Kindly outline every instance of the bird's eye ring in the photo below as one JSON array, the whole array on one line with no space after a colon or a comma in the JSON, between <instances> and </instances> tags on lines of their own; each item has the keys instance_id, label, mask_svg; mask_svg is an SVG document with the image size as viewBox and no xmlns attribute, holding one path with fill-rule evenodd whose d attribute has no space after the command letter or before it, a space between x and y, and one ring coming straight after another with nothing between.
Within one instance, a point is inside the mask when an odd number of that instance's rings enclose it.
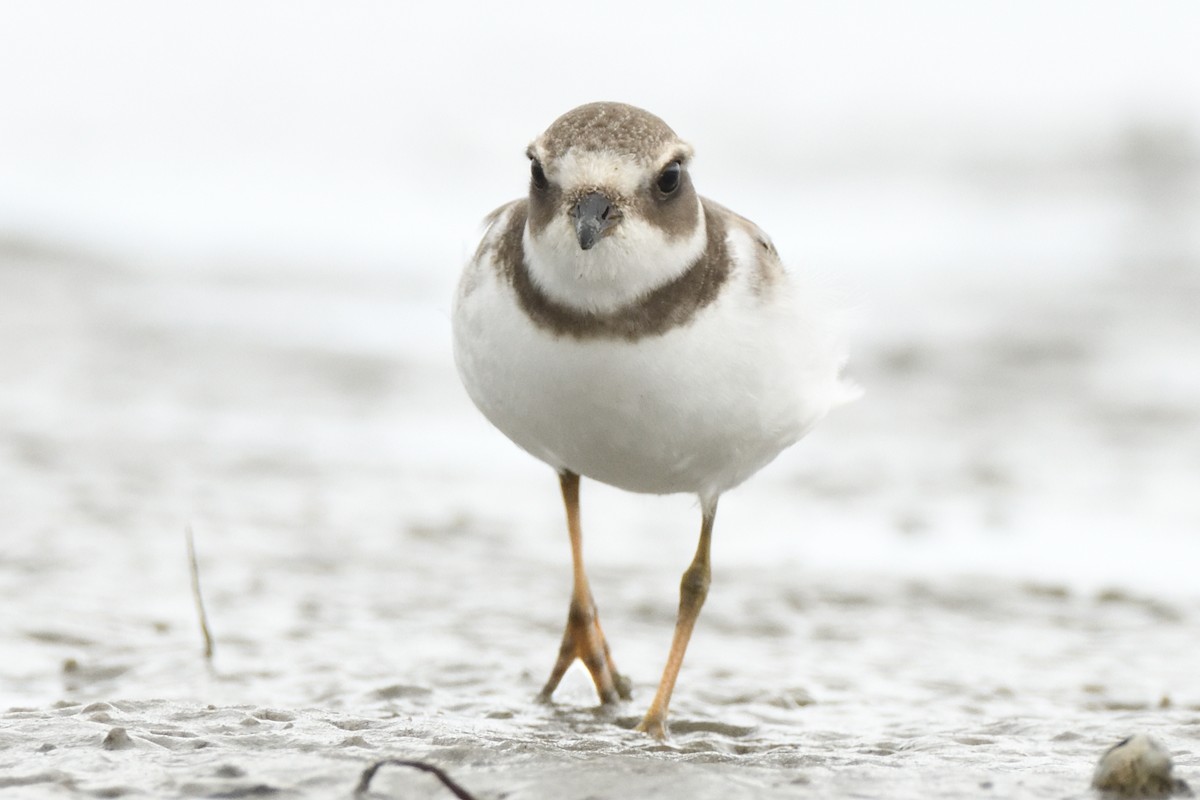
<instances>
[{"instance_id":1,"label":"bird's eye ring","mask_svg":"<svg viewBox=\"0 0 1200 800\"><path fill-rule=\"evenodd\" d=\"M531 158L531 180L534 187L538 189L544 189L548 187L549 183L544 171L540 163L536 158Z\"/></svg>"},{"instance_id":2,"label":"bird's eye ring","mask_svg":"<svg viewBox=\"0 0 1200 800\"><path fill-rule=\"evenodd\" d=\"M664 168L656 180L656 185L659 191L664 195L671 195L677 191L681 183L682 168L679 161L674 161Z\"/></svg>"}]
</instances>

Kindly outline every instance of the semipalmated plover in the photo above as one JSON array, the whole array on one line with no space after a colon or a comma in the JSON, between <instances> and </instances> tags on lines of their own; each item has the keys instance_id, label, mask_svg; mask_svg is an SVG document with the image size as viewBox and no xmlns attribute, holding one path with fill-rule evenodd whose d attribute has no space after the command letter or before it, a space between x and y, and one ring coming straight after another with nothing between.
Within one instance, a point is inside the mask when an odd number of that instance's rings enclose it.
<instances>
[{"instance_id":1,"label":"semipalmated plover","mask_svg":"<svg viewBox=\"0 0 1200 800\"><path fill-rule=\"evenodd\" d=\"M620 103L593 103L576 108L557 119L527 150L531 172L528 196L494 210L477 252L462 276L454 304L453 329L456 364L470 397L487 418L514 443L558 471L573 555L574 585L559 657L540 695L548 700L574 659L582 659L604 704L629 697L629 684L616 669L597 616L583 563L579 507L580 475L637 493L695 493L702 508L701 534L694 560L683 576L675 635L658 689L639 729L664 739L669 701L689 639L710 585L710 541L719 496L759 471L853 391L839 378L845 356L826 296L784 268L770 239L752 222L697 194L688 171L693 149L657 116Z\"/></svg>"}]
</instances>

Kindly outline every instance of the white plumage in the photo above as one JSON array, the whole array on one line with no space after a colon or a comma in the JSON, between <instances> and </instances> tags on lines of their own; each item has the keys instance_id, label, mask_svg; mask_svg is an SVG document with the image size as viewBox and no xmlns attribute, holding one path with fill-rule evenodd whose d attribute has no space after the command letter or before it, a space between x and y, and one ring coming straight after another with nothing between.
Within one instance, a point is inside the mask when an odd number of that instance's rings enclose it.
<instances>
[{"instance_id":1,"label":"white plumage","mask_svg":"<svg viewBox=\"0 0 1200 800\"><path fill-rule=\"evenodd\" d=\"M687 492L709 499L743 482L804 435L828 410L852 394L839 377L844 355L829 295L812 280L802 281L790 274L764 292L753 287L757 244L741 226L727 226L732 273L714 302L699 311L689 324L633 341L618 339L581 340L541 329L524 313L496 260L496 248L486 241L464 277L454 309L454 346L459 372L470 397L491 422L520 447L547 464L630 491L660 494ZM553 285L556 296L574 280L585 299L595 292L586 278L575 278L573 265ZM506 209L490 227L484 238L501 236L514 208ZM663 272L660 283L674 277L687 263ZM681 241L676 250L692 249Z\"/></svg>"}]
</instances>

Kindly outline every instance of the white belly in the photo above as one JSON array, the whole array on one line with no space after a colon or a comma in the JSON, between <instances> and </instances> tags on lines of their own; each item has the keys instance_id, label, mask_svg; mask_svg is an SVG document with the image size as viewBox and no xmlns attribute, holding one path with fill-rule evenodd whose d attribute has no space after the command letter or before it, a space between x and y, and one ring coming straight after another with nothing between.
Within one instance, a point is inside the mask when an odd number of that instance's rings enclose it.
<instances>
[{"instance_id":1,"label":"white belly","mask_svg":"<svg viewBox=\"0 0 1200 800\"><path fill-rule=\"evenodd\" d=\"M781 294L769 303L735 281L724 285L720 298L697 314L688 325L632 342L621 339L580 340L540 329L522 312L510 287L489 268L476 272L467 291L459 292L454 313L455 355L463 383L474 402L493 424L518 445L547 464L631 491L663 494L689 491L710 498L740 483L805 434L838 398L839 354L824 330L809 323Z\"/></svg>"}]
</instances>

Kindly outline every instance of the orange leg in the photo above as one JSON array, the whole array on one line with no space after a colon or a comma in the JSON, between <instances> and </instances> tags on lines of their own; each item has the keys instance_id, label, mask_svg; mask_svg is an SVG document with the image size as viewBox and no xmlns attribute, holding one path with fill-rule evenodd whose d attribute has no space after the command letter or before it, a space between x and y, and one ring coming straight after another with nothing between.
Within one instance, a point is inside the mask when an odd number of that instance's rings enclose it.
<instances>
[{"instance_id":1,"label":"orange leg","mask_svg":"<svg viewBox=\"0 0 1200 800\"><path fill-rule=\"evenodd\" d=\"M710 558L711 535L715 516L717 500L703 501L703 518L699 543L693 561L681 578L680 603L674 635L666 666L655 696L638 729L661 741L667 737L667 721L669 702L696 622L707 595L711 579Z\"/></svg>"},{"instance_id":2,"label":"orange leg","mask_svg":"<svg viewBox=\"0 0 1200 800\"><path fill-rule=\"evenodd\" d=\"M565 506L573 560L573 589L566 627L558 657L550 676L540 694L540 700L548 702L566 671L576 659L581 660L590 673L602 703L609 704L631 697L629 681L617 672L600 624L583 563L579 502L579 475L564 470L559 477Z\"/></svg>"}]
</instances>

